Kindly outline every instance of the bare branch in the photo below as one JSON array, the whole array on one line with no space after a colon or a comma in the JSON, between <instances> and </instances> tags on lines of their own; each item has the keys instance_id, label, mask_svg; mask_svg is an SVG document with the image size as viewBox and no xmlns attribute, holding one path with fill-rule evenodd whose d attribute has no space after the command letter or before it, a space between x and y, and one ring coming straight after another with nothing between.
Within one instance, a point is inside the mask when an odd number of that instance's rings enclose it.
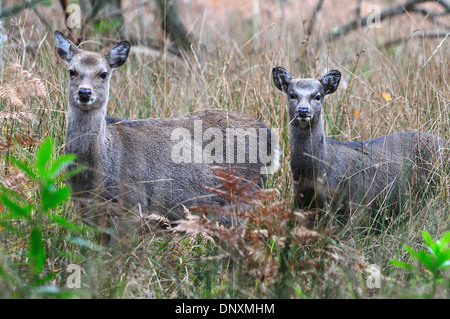
<instances>
[{"instance_id":1,"label":"bare branch","mask_svg":"<svg viewBox=\"0 0 450 319\"><path fill-rule=\"evenodd\" d=\"M176 55L176 56L180 57L182 56L180 51L178 47L177 46L173 44L168 46L162 41L151 38L142 38L138 36L134 36L132 35L127 38L127 40L134 46L144 46L149 48L155 50L161 51L166 50L172 54Z\"/></svg>"},{"instance_id":2,"label":"bare branch","mask_svg":"<svg viewBox=\"0 0 450 319\"><path fill-rule=\"evenodd\" d=\"M372 16L367 16L360 19L355 19L335 29L317 41L314 45L317 46L321 45L324 42L328 42L348 33L353 30L361 26L367 26L371 17ZM416 5L424 2L428 2L431 0L408 0L403 3L396 6L392 6L381 12L380 15L379 20L382 21L390 17L402 15L409 11L413 11ZM443 6L446 11L450 12L450 4L448 0L436 0L433 2L436 2Z\"/></svg>"},{"instance_id":3,"label":"bare branch","mask_svg":"<svg viewBox=\"0 0 450 319\"><path fill-rule=\"evenodd\" d=\"M430 20L434 23L438 24L441 26L445 27L446 29L450 28L450 26L446 24L441 21L438 21L437 19L450 14L450 11L438 12L440 13L433 12L421 7L414 7L409 10L410 12L414 12L422 14L425 18Z\"/></svg>"},{"instance_id":4,"label":"bare branch","mask_svg":"<svg viewBox=\"0 0 450 319\"><path fill-rule=\"evenodd\" d=\"M307 37L310 37L311 34L315 23L318 12L321 10L324 0L318 0L317 4L314 10L311 18L308 24L307 31Z\"/></svg>"},{"instance_id":5,"label":"bare branch","mask_svg":"<svg viewBox=\"0 0 450 319\"><path fill-rule=\"evenodd\" d=\"M3 11L0 14L0 19L2 19L16 14L22 11L22 10L31 8L39 4L45 0L31 0L33 1L25 2L25 1L21 4L14 6L15 7L5 9L4 7Z\"/></svg>"},{"instance_id":6,"label":"bare branch","mask_svg":"<svg viewBox=\"0 0 450 319\"><path fill-rule=\"evenodd\" d=\"M383 44L378 47L380 48L387 48L394 45L413 39L428 38L444 38L450 33L450 29L448 30L435 30L429 31L415 32L406 36L396 38L383 43Z\"/></svg>"},{"instance_id":7,"label":"bare branch","mask_svg":"<svg viewBox=\"0 0 450 319\"><path fill-rule=\"evenodd\" d=\"M436 2L437 2L442 6L443 6L446 11L449 12L450 12L450 1L448 0L436 0Z\"/></svg>"}]
</instances>

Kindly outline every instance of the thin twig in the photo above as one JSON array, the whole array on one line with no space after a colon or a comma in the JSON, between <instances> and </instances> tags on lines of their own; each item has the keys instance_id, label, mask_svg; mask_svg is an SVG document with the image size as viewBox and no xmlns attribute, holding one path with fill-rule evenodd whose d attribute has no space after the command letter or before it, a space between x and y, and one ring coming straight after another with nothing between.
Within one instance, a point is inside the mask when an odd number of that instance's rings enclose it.
<instances>
[{"instance_id":1,"label":"thin twig","mask_svg":"<svg viewBox=\"0 0 450 319\"><path fill-rule=\"evenodd\" d=\"M53 27L48 23L44 15L35 7L32 8L37 17L38 17L40 21L45 27L49 32L53 31Z\"/></svg>"},{"instance_id":2,"label":"thin twig","mask_svg":"<svg viewBox=\"0 0 450 319\"><path fill-rule=\"evenodd\" d=\"M420 71L424 68L437 52L448 37L450 34L450 32L448 32L444 39L441 41L432 54L428 59L422 66L419 70Z\"/></svg>"}]
</instances>

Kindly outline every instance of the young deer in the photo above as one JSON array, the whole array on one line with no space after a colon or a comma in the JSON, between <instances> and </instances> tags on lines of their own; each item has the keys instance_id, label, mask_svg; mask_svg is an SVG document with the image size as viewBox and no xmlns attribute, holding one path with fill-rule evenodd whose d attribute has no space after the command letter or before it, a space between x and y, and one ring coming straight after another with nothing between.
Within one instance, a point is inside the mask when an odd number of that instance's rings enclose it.
<instances>
[{"instance_id":1,"label":"young deer","mask_svg":"<svg viewBox=\"0 0 450 319\"><path fill-rule=\"evenodd\" d=\"M296 205L307 208L323 208L327 200L346 209L355 205L362 207L366 205L373 210L381 203L387 208L395 209L401 198L415 182L419 187L423 185L436 163L440 159L439 155L444 145L443 139L429 133L410 131L392 134L361 142L342 142L325 137L322 109L325 96L336 91L342 74L335 70L328 72L319 79L297 79L292 77L287 70L277 66L273 71L273 77L276 87L287 95L289 102L291 153L291 171L293 175Z\"/></svg>"},{"instance_id":2,"label":"young deer","mask_svg":"<svg viewBox=\"0 0 450 319\"><path fill-rule=\"evenodd\" d=\"M77 154L76 164L88 166L85 170L71 177L68 181L75 197L85 202L96 196L104 201L122 205L120 212L113 214L112 220L101 222L109 227L112 221L115 225L131 218L122 211L128 211L140 216L159 215L173 221L184 216L183 206L189 207L199 205L224 205L223 199L216 197L206 190L204 186L212 187L220 183L211 168L214 164L237 169L239 174L245 174L247 179L254 180L267 166L268 162L253 158L255 145L229 144L228 133L234 129L238 134L242 133L254 142L253 135L260 132L268 138L264 141L259 140L257 146L259 151L265 150L271 154L272 168L277 164L278 145L270 130L256 120L232 113L208 111L192 117L140 120L124 120L105 118L108 100L110 78L113 70L125 63L130 49L130 44L126 41L118 43L105 54L81 50L72 43L60 31L55 31L54 36L58 53L67 64L70 78L65 152ZM180 140L180 136L200 133L205 136L205 140ZM183 161L182 153L192 152L194 159ZM209 150L212 155L208 158L201 158L202 151ZM100 209L96 210L93 223L98 223ZM236 160L240 150L244 152L244 159ZM226 162L220 160L220 154L227 158ZM213 137L217 138L212 142L208 142Z\"/></svg>"}]
</instances>

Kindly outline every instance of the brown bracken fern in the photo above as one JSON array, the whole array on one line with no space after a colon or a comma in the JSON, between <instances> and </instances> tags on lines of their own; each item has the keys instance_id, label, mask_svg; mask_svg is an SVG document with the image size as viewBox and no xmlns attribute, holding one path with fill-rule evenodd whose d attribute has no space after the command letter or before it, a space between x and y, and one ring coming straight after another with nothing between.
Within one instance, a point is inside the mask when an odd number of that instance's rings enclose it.
<instances>
[{"instance_id":1,"label":"brown bracken fern","mask_svg":"<svg viewBox=\"0 0 450 319\"><path fill-rule=\"evenodd\" d=\"M185 209L186 219L179 222L174 229L175 233L191 236L200 235L214 241L225 250L225 254L238 266L242 274L248 278L253 278L265 284L265 286L276 285L285 274L280 272L300 273L304 284L303 291L309 291L308 282L317 277L327 276L338 285L339 279L348 280L348 276L342 271L358 273L367 266L362 257L353 250L340 243L337 238L333 238L333 229L329 228L318 231L308 228L309 220L316 214L312 212L295 212L288 208L283 201L276 201L279 192L275 189L255 190L254 181L244 182L244 176L236 176L236 171L218 167L213 169L221 182L217 187L208 188L211 192L221 196L231 204L221 207L193 207ZM224 217L229 218L236 218L247 221L246 226L239 223L230 227L220 226L217 220ZM290 252L290 256L282 256L287 267L281 269L280 257L277 258L277 251L282 251L287 248Z\"/></svg>"},{"instance_id":2,"label":"brown bracken fern","mask_svg":"<svg viewBox=\"0 0 450 319\"><path fill-rule=\"evenodd\" d=\"M0 154L4 155L11 151L16 146L26 147L38 144L41 142L33 138L29 123L35 119L35 115L31 109L33 98L43 98L47 96L47 91L42 80L31 72L23 69L21 65L16 63L11 63L5 68L3 84L0 88L0 99L4 100L2 104L3 107L0 112L0 122L2 125L2 132L0 140ZM19 191L23 190L26 180L25 176L17 170L11 169L6 169L1 177L1 184L5 187L14 190ZM9 127L13 127L12 123L17 123L19 129L10 130Z\"/></svg>"}]
</instances>

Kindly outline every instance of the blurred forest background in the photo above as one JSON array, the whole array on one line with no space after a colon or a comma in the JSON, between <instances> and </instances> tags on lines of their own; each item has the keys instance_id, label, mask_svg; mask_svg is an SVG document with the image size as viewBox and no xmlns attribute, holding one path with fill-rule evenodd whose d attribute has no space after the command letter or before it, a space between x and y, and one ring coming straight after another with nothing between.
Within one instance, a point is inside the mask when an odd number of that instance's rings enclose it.
<instances>
[{"instance_id":1,"label":"blurred forest background","mask_svg":"<svg viewBox=\"0 0 450 319\"><path fill-rule=\"evenodd\" d=\"M377 232L370 232L353 220L339 228L309 229L305 220L314 213L292 210L287 101L272 83L271 68L281 65L295 76L318 78L329 69L338 69L344 74L338 91L327 99L324 109L326 135L337 139L358 141L409 129L429 131L450 140L450 0L392 0L139 0L21 1L3 0L0 4L0 125L0 298L56 297L135 298L350 298L449 297L450 285L448 241L450 168L447 162L440 167L440 185L427 190L422 198L410 197L399 216L385 216L385 226ZM112 75L108 116L131 119L185 116L209 109L219 109L245 113L278 130L283 153L281 169L267 182L271 195L254 198L257 208L247 213L252 223L245 229L229 230L217 227L194 215L181 227L184 237L177 233L144 235L126 252L112 252L95 244L95 230L83 224L67 197L47 209L42 209L42 180L31 178L30 167L44 155L36 150L45 138L52 138L54 149L48 161L63 154L67 104L68 72L56 52L52 33L59 29L81 48L104 51L118 41L128 39L132 45L129 59ZM69 265L81 266L81 287L74 289L68 285ZM367 284L372 275L369 265L375 265L379 271L378 285ZM55 179L54 186L64 188L62 179ZM427 247L433 251L428 258L425 252Z\"/></svg>"}]
</instances>

